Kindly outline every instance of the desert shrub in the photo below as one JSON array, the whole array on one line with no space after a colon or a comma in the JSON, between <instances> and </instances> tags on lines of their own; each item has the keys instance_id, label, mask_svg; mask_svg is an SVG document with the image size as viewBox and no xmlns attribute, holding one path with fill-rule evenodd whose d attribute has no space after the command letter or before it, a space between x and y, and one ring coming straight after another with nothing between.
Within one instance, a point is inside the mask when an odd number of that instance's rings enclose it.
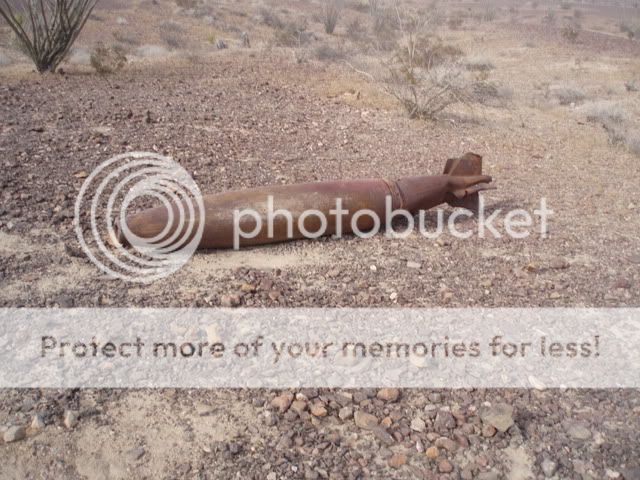
<instances>
[{"instance_id":1,"label":"desert shrub","mask_svg":"<svg viewBox=\"0 0 640 480\"><path fill-rule=\"evenodd\" d=\"M483 12L481 16L481 20L487 22L492 22L497 19L498 13L498 12L495 7L489 6Z\"/></svg>"},{"instance_id":2,"label":"desert shrub","mask_svg":"<svg viewBox=\"0 0 640 480\"><path fill-rule=\"evenodd\" d=\"M629 116L626 111L621 108L620 106L608 101L598 101L589 103L583 106L581 110L585 115L587 120L591 122L614 124L621 124L628 120Z\"/></svg>"},{"instance_id":3,"label":"desert shrub","mask_svg":"<svg viewBox=\"0 0 640 480\"><path fill-rule=\"evenodd\" d=\"M410 36L407 44L394 55L387 65L388 73L384 86L385 90L399 101L411 118L435 119L441 112L452 106L461 104L469 106L474 102L473 93L473 82L468 76L457 56L438 57L436 52L442 49L432 49L433 41L415 40Z\"/></svg>"},{"instance_id":4,"label":"desert shrub","mask_svg":"<svg viewBox=\"0 0 640 480\"><path fill-rule=\"evenodd\" d=\"M465 18L463 13L461 12L455 12L450 15L448 20L447 23L448 27L452 30L457 30L461 28L463 26Z\"/></svg>"},{"instance_id":5,"label":"desert shrub","mask_svg":"<svg viewBox=\"0 0 640 480\"><path fill-rule=\"evenodd\" d=\"M374 16L380 11L381 7L381 0L368 0L368 6L369 12L371 16Z\"/></svg>"},{"instance_id":6,"label":"desert shrub","mask_svg":"<svg viewBox=\"0 0 640 480\"><path fill-rule=\"evenodd\" d=\"M139 40L133 33L119 31L115 31L111 33L113 37L117 42L128 45L136 46L140 44Z\"/></svg>"},{"instance_id":7,"label":"desert shrub","mask_svg":"<svg viewBox=\"0 0 640 480\"><path fill-rule=\"evenodd\" d=\"M640 156L640 132L631 132L627 134L625 141L627 146L630 151L636 155Z\"/></svg>"},{"instance_id":8,"label":"desert shrub","mask_svg":"<svg viewBox=\"0 0 640 480\"><path fill-rule=\"evenodd\" d=\"M90 56L90 64L98 74L104 75L113 73L121 69L125 66L127 59L123 49L118 46L107 47L101 43L95 47Z\"/></svg>"},{"instance_id":9,"label":"desert shrub","mask_svg":"<svg viewBox=\"0 0 640 480\"><path fill-rule=\"evenodd\" d=\"M584 100L585 96L584 92L577 88L570 86L551 86L548 91L548 96L549 96L557 100L560 105L566 105L575 104L580 102Z\"/></svg>"},{"instance_id":10,"label":"desert shrub","mask_svg":"<svg viewBox=\"0 0 640 480\"><path fill-rule=\"evenodd\" d=\"M258 15L260 19L261 23L273 28L280 29L284 29L286 25L284 21L278 16L276 12L263 6L258 11Z\"/></svg>"},{"instance_id":11,"label":"desert shrub","mask_svg":"<svg viewBox=\"0 0 640 480\"><path fill-rule=\"evenodd\" d=\"M472 95L474 102L486 105L501 107L505 106L513 99L513 90L508 87L493 82L481 81L476 81L471 85Z\"/></svg>"},{"instance_id":12,"label":"desert shrub","mask_svg":"<svg viewBox=\"0 0 640 480\"><path fill-rule=\"evenodd\" d=\"M571 43L575 43L577 41L580 31L580 26L574 23L570 23L563 26L560 33L563 38Z\"/></svg>"},{"instance_id":13,"label":"desert shrub","mask_svg":"<svg viewBox=\"0 0 640 480\"><path fill-rule=\"evenodd\" d=\"M297 22L291 22L284 25L283 28L276 29L274 32L274 43L279 46L286 47L300 47L309 43L313 35L313 34L307 31L307 24L305 20Z\"/></svg>"},{"instance_id":14,"label":"desert shrub","mask_svg":"<svg viewBox=\"0 0 640 480\"><path fill-rule=\"evenodd\" d=\"M577 8L575 10L574 8L573 14L574 18L578 20L582 19L584 15L583 14L582 10L581 10Z\"/></svg>"},{"instance_id":15,"label":"desert shrub","mask_svg":"<svg viewBox=\"0 0 640 480\"><path fill-rule=\"evenodd\" d=\"M640 86L638 81L636 80L631 80L626 82L625 83L625 88L627 92L637 92L640 90Z\"/></svg>"},{"instance_id":16,"label":"desert shrub","mask_svg":"<svg viewBox=\"0 0 640 480\"><path fill-rule=\"evenodd\" d=\"M317 46L314 53L316 58L321 61L336 61L344 58L344 52L336 49L326 44L322 44Z\"/></svg>"},{"instance_id":17,"label":"desert shrub","mask_svg":"<svg viewBox=\"0 0 640 480\"><path fill-rule=\"evenodd\" d=\"M66 56L92 12L97 0L31 0L27 2L20 2L17 8L16 3L3 0L0 4L0 14L12 30L22 46L23 51L31 58L39 72L54 72Z\"/></svg>"},{"instance_id":18,"label":"desert shrub","mask_svg":"<svg viewBox=\"0 0 640 480\"><path fill-rule=\"evenodd\" d=\"M626 33L626 34L629 39L640 38L640 22L636 22L634 23L625 21L619 24L619 27L622 33Z\"/></svg>"},{"instance_id":19,"label":"desert shrub","mask_svg":"<svg viewBox=\"0 0 640 480\"><path fill-rule=\"evenodd\" d=\"M569 10L571 8L571 4L567 2L561 2L560 7L564 10Z\"/></svg>"},{"instance_id":20,"label":"desert shrub","mask_svg":"<svg viewBox=\"0 0 640 480\"><path fill-rule=\"evenodd\" d=\"M166 20L160 23L160 28L164 31L180 33L184 32L184 28L178 22L171 20Z\"/></svg>"},{"instance_id":21,"label":"desert shrub","mask_svg":"<svg viewBox=\"0 0 640 480\"><path fill-rule=\"evenodd\" d=\"M373 42L376 49L383 51L391 51L397 49L397 42L399 35L399 28L396 14L390 9L384 9L380 8L373 17L372 31L373 37Z\"/></svg>"},{"instance_id":22,"label":"desert shrub","mask_svg":"<svg viewBox=\"0 0 640 480\"><path fill-rule=\"evenodd\" d=\"M484 71L484 72L492 70L496 67L491 60L487 57L480 55L476 55L465 59L464 64L467 70L476 71Z\"/></svg>"},{"instance_id":23,"label":"desert shrub","mask_svg":"<svg viewBox=\"0 0 640 480\"><path fill-rule=\"evenodd\" d=\"M556 15L554 11L552 9L548 9L543 18L543 22L549 24L554 24L556 19Z\"/></svg>"},{"instance_id":24,"label":"desert shrub","mask_svg":"<svg viewBox=\"0 0 640 480\"><path fill-rule=\"evenodd\" d=\"M339 0L324 0L323 6L321 14L321 20L324 26L325 33L329 34L333 34L337 25L340 16L341 10L341 5Z\"/></svg>"},{"instance_id":25,"label":"desert shrub","mask_svg":"<svg viewBox=\"0 0 640 480\"><path fill-rule=\"evenodd\" d=\"M366 29L357 18L349 23L346 27L346 34L349 39L355 42L360 42L367 38L367 34Z\"/></svg>"},{"instance_id":26,"label":"desert shrub","mask_svg":"<svg viewBox=\"0 0 640 480\"><path fill-rule=\"evenodd\" d=\"M159 36L164 43L172 49L177 49L182 48L184 44L182 35L176 32L162 30Z\"/></svg>"},{"instance_id":27,"label":"desert shrub","mask_svg":"<svg viewBox=\"0 0 640 480\"><path fill-rule=\"evenodd\" d=\"M198 6L199 2L199 0L175 0L176 5L181 8L186 9L192 9Z\"/></svg>"}]
</instances>

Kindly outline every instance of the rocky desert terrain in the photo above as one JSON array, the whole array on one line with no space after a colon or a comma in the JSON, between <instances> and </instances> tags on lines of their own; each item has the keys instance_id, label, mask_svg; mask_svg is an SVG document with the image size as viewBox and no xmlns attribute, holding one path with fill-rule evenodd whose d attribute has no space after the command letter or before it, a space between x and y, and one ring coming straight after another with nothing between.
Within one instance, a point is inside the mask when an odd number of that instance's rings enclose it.
<instances>
[{"instance_id":1,"label":"rocky desert terrain","mask_svg":"<svg viewBox=\"0 0 640 480\"><path fill-rule=\"evenodd\" d=\"M396 49L401 49L406 31L375 29L377 19L366 2L345 1L334 34L325 33L320 2L177 2L168 0L100 1L60 72L40 75L16 48L11 32L0 23L0 306L5 307L60 308L90 307L640 307L640 41L626 32L640 21L638 6L598 6L568 3L390 2L380 8L392 17L400 11L421 11L430 38L457 50L472 84L489 86L467 103L451 105L434 119L411 118L385 86L385 72ZM162 478L351 479L364 478L493 479L640 479L640 397L636 390L541 389L519 390L331 390L307 388L291 390L0 390L0 478ZM73 227L74 202L85 177L104 160L127 151L152 151L173 157L191 174L205 194L262 185L363 177L397 177L441 173L446 159L471 151L484 156L484 168L499 188L483 194L488 209L537 208L542 197L553 211L547 236L456 239L447 235L432 241L415 234L403 240L384 237L299 241L244 250L198 252L177 274L145 286L107 278L83 255ZM120 45L128 59L123 69L102 76L91 66L91 55L98 43ZM464 226L474 229L477 219L467 219Z\"/></svg>"}]
</instances>

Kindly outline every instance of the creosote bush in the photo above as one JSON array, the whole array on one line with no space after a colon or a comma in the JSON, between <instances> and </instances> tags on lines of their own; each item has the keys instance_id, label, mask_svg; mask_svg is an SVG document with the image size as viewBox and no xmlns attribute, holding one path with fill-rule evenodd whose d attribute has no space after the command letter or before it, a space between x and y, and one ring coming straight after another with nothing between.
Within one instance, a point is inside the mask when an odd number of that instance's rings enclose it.
<instances>
[{"instance_id":1,"label":"creosote bush","mask_svg":"<svg viewBox=\"0 0 640 480\"><path fill-rule=\"evenodd\" d=\"M388 76L384 85L385 90L402 104L410 118L435 119L442 111L456 104L470 106L474 101L474 90L478 85L468 75L460 59L462 52L454 46L444 45L438 40L430 37L415 37L410 34L405 46L397 51L388 64Z\"/></svg>"},{"instance_id":2,"label":"creosote bush","mask_svg":"<svg viewBox=\"0 0 640 480\"><path fill-rule=\"evenodd\" d=\"M90 54L90 64L98 74L104 75L113 73L120 70L125 66L127 59L124 50L120 47L116 45L107 48L103 43L99 43Z\"/></svg>"},{"instance_id":3,"label":"creosote bush","mask_svg":"<svg viewBox=\"0 0 640 480\"><path fill-rule=\"evenodd\" d=\"M29 0L18 3L0 0L0 16L4 18L14 33L21 46L21 50L31 58L39 72L54 72L59 65L65 58L89 17L98 0Z\"/></svg>"}]
</instances>

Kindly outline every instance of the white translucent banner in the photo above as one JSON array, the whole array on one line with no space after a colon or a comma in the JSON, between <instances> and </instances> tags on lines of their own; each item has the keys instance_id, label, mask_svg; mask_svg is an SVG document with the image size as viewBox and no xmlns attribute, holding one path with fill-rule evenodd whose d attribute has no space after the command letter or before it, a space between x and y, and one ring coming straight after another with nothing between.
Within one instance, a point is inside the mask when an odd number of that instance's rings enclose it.
<instances>
[{"instance_id":1,"label":"white translucent banner","mask_svg":"<svg viewBox=\"0 0 640 480\"><path fill-rule=\"evenodd\" d=\"M640 309L131 309L1 309L0 314L0 387L97 387L182 387L195 388L230 387L271 388L308 387L379 387L482 388L505 387L545 388L556 387L595 388L640 387Z\"/></svg>"}]
</instances>

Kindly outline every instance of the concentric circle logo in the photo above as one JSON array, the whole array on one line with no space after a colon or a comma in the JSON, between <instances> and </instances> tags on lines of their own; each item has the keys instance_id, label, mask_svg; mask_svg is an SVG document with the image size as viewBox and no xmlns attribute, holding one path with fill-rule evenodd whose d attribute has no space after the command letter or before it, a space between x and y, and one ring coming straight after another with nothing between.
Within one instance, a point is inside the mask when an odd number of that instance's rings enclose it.
<instances>
[{"instance_id":1,"label":"concentric circle logo","mask_svg":"<svg viewBox=\"0 0 640 480\"><path fill-rule=\"evenodd\" d=\"M86 179L81 188L75 204L75 229L78 240L90 260L101 270L111 276L133 282L151 282L174 273L186 263L195 251L201 239L204 226L204 207L201 193L196 183L186 170L171 158L148 152L130 152L110 159L100 164ZM139 236L130 230L126 220L127 214L138 202L154 201L154 207L159 203L167 209L167 221L163 231L149 238Z\"/></svg>"}]
</instances>

